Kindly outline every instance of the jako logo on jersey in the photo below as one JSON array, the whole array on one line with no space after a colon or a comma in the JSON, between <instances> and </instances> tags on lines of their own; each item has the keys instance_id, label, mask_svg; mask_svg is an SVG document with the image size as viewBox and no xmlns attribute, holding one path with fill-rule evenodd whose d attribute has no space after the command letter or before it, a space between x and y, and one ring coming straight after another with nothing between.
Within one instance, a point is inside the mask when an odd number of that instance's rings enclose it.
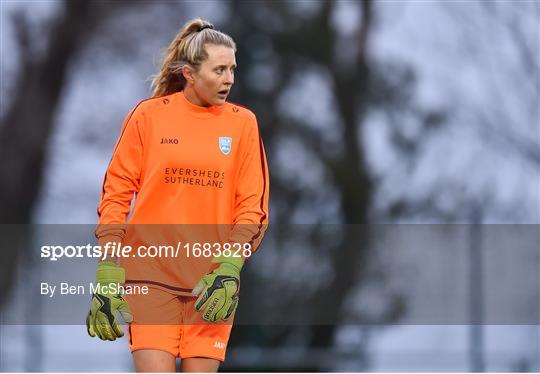
<instances>
[{"instance_id":1,"label":"jako logo on jersey","mask_svg":"<svg viewBox=\"0 0 540 374\"><path fill-rule=\"evenodd\" d=\"M161 140L160 144L178 144L179 142L180 141L176 138L161 138Z\"/></svg>"},{"instance_id":2,"label":"jako logo on jersey","mask_svg":"<svg viewBox=\"0 0 540 374\"><path fill-rule=\"evenodd\" d=\"M231 150L232 142L232 138L230 137L219 137L219 148L224 155L229 155Z\"/></svg>"},{"instance_id":3,"label":"jako logo on jersey","mask_svg":"<svg viewBox=\"0 0 540 374\"><path fill-rule=\"evenodd\" d=\"M215 341L214 344L214 348L223 349L225 349L225 343L219 342L220 341Z\"/></svg>"}]
</instances>

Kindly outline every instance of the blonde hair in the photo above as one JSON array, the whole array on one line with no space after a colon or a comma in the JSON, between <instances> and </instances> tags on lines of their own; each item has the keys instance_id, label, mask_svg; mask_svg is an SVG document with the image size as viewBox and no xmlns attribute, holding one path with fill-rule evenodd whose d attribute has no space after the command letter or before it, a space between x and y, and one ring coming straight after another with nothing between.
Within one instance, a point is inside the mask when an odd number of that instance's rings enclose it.
<instances>
[{"instance_id":1,"label":"blonde hair","mask_svg":"<svg viewBox=\"0 0 540 374\"><path fill-rule=\"evenodd\" d=\"M207 59L208 55L205 49L205 44L210 44L221 45L229 47L236 51L236 46L232 38L226 34L214 29L213 25L209 22L200 18L196 18L187 22L177 34L174 39L165 51L163 61L159 73L153 77L152 81L153 97L168 95L182 90L187 82L182 74L183 66L188 65L197 70L201 63Z\"/></svg>"}]
</instances>

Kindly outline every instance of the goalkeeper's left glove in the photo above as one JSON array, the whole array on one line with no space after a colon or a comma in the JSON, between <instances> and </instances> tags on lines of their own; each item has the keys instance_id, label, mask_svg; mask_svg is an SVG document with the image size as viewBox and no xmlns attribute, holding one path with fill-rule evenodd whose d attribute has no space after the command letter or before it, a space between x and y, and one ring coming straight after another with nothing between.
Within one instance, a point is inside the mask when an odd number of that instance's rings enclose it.
<instances>
[{"instance_id":1,"label":"goalkeeper's left glove","mask_svg":"<svg viewBox=\"0 0 540 374\"><path fill-rule=\"evenodd\" d=\"M193 290L192 294L199 297L195 304L195 310L201 312L203 319L210 322L217 322L221 320L227 321L235 311L238 304L240 285L240 271L243 265L243 259L221 256L212 260L213 263L219 263L219 266L212 272L204 276Z\"/></svg>"}]
</instances>

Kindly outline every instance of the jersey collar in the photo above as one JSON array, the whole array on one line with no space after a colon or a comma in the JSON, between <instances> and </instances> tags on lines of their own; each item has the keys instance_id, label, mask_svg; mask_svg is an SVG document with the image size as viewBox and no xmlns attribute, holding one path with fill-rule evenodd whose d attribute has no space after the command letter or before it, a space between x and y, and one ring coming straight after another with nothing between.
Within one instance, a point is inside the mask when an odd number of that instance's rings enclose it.
<instances>
[{"instance_id":1,"label":"jersey collar","mask_svg":"<svg viewBox=\"0 0 540 374\"><path fill-rule=\"evenodd\" d=\"M209 118L213 117L222 113L224 105L205 107L199 106L192 103L186 98L183 91L179 91L177 95L182 106L191 114L198 117L203 118Z\"/></svg>"}]
</instances>

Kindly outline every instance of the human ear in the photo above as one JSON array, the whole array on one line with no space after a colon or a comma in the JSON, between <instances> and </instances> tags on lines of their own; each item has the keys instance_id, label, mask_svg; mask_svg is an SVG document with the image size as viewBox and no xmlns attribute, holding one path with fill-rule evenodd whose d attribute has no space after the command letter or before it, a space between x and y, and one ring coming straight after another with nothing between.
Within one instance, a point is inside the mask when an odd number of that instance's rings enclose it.
<instances>
[{"instance_id":1,"label":"human ear","mask_svg":"<svg viewBox=\"0 0 540 374\"><path fill-rule=\"evenodd\" d=\"M186 65L185 64L182 68L181 72L186 81L187 82L192 85L194 84L194 77L193 70L190 66Z\"/></svg>"}]
</instances>

